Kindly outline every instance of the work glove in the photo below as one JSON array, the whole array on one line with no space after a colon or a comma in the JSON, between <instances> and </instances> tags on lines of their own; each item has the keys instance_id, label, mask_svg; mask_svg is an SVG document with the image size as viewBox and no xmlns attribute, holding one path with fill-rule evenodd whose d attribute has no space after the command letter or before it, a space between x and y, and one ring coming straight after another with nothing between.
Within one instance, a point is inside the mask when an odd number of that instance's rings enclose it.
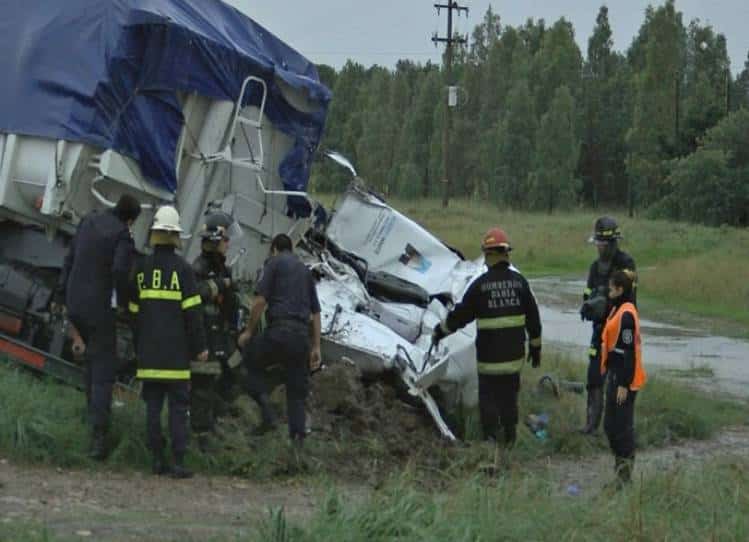
<instances>
[{"instance_id":1,"label":"work glove","mask_svg":"<svg viewBox=\"0 0 749 542\"><path fill-rule=\"evenodd\" d=\"M447 335L444 331L440 322L434 326L432 336L432 340L433 344L438 344Z\"/></svg>"},{"instance_id":2,"label":"work glove","mask_svg":"<svg viewBox=\"0 0 749 542\"><path fill-rule=\"evenodd\" d=\"M533 369L540 367L541 359L541 347L530 347L527 360L531 362L531 365Z\"/></svg>"},{"instance_id":3,"label":"work glove","mask_svg":"<svg viewBox=\"0 0 749 542\"><path fill-rule=\"evenodd\" d=\"M587 299L583 303L580 310L581 321L592 320L592 307Z\"/></svg>"}]
</instances>

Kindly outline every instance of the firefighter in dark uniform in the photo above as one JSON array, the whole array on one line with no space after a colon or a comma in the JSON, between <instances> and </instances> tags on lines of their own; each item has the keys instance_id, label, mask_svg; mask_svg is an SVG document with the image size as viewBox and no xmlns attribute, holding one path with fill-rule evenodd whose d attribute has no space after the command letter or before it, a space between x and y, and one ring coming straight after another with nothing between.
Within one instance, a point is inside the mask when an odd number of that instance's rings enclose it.
<instances>
[{"instance_id":1,"label":"firefighter in dark uniform","mask_svg":"<svg viewBox=\"0 0 749 542\"><path fill-rule=\"evenodd\" d=\"M236 347L239 300L230 269L226 264L226 255L231 237L235 231L233 219L225 213L215 212L207 216L201 234L202 240L200 256L192 263L201 298L209 352L209 363L193 365L191 395L191 423L200 443L204 435L213 430L216 416L222 414L225 402L230 404L235 383L234 368L229 366L229 360Z\"/></svg>"},{"instance_id":2,"label":"firefighter in dark uniform","mask_svg":"<svg viewBox=\"0 0 749 542\"><path fill-rule=\"evenodd\" d=\"M76 355L85 355L86 365L85 380L89 422L92 426L90 457L101 460L106 457L105 439L109 424L113 385L118 367L116 351L116 327L117 315L115 308L125 310L127 306L129 273L133 262L134 248L130 228L139 215L141 209L138 200L128 195L123 195L113 209L101 212L95 211L83 218L72 241L64 263L57 292L58 303L64 303L72 328L73 350Z\"/></svg>"},{"instance_id":3,"label":"firefighter in dark uniform","mask_svg":"<svg viewBox=\"0 0 749 542\"><path fill-rule=\"evenodd\" d=\"M259 435L275 427L275 418L269 400L270 390L265 373L270 366L281 365L285 374L289 434L294 446L301 447L306 434L305 407L310 370L315 371L320 365L320 306L312 273L293 252L291 239L286 234L279 234L273 240L271 246L271 256L265 264L262 275L256 287L256 294L247 327L239 337L239 345L245 348L244 354L248 375L248 392L261 408L262 423L254 432ZM252 338L253 332L267 306L268 326L262 334Z\"/></svg>"},{"instance_id":4,"label":"firefighter in dark uniform","mask_svg":"<svg viewBox=\"0 0 749 542\"><path fill-rule=\"evenodd\" d=\"M603 390L605 375L600 375L600 353L601 335L610 304L608 297L608 285L610 277L615 271L625 269L635 270L635 262L631 256L619 248L618 243L621 238L620 230L615 220L609 217L601 217L595 222L593 235L590 240L595 243L599 257L591 264L583 297L583 304L580 311L582 320L592 320L592 335L589 350L589 364L587 374L587 395L586 424L580 431L585 434L595 434L600 424L604 403Z\"/></svg>"},{"instance_id":5,"label":"firefighter in dark uniform","mask_svg":"<svg viewBox=\"0 0 749 542\"><path fill-rule=\"evenodd\" d=\"M516 428L518 421L518 394L520 386L520 372L526 360L526 332L529 340L529 358L534 368L540 367L541 353L541 323L537 303L526 279L510 265L509 254L511 247L505 232L498 228L491 228L485 236L482 245L488 270L470 285L462 300L434 330L432 339L436 342L476 319L477 325L476 345L479 386L479 401L481 424L486 440L497 440L498 420L504 430L505 445L512 446L516 439Z\"/></svg>"},{"instance_id":6,"label":"firefighter in dark uniform","mask_svg":"<svg viewBox=\"0 0 749 542\"><path fill-rule=\"evenodd\" d=\"M647 377L643 367L641 337L638 312L634 303L634 293L635 275L633 271L625 270L617 270L611 276L609 290L609 295L612 305L602 333L602 346L600 374L608 374L604 427L612 451L615 457L615 469L619 488L630 482L635 456L634 412L635 400L639 390L645 385Z\"/></svg>"},{"instance_id":7,"label":"firefighter in dark uniform","mask_svg":"<svg viewBox=\"0 0 749 542\"><path fill-rule=\"evenodd\" d=\"M147 417L146 421L148 446L153 456L153 474L169 474L176 478L187 478L193 475L184 465L184 456L187 448L190 383L190 360L207 361L208 354L202 318L201 301L193 271L187 262L174 252L179 243L179 215L174 207L166 206L159 209L155 215L149 239L154 254L146 256L136 265L129 309L135 320L134 331L138 362L137 377L143 380L142 396L146 404ZM165 444L161 428L161 413L165 397L168 402L171 443L175 464L171 467L164 457Z\"/></svg>"}]
</instances>

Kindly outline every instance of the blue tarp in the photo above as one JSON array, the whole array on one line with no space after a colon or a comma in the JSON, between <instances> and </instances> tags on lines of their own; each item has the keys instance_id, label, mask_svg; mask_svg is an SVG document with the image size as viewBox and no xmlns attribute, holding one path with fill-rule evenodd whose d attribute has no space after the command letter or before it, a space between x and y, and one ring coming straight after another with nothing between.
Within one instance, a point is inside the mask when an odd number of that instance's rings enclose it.
<instances>
[{"instance_id":1,"label":"blue tarp","mask_svg":"<svg viewBox=\"0 0 749 542\"><path fill-rule=\"evenodd\" d=\"M136 159L148 181L174 192L176 188L176 146L184 122L176 91L193 92L216 99L237 101L244 78L252 74L262 78L270 85L265 114L275 126L294 138L295 144L278 169L287 190L306 190L312 157L321 136L330 97L313 64L254 21L219 0L0 0L0 131L81 142L112 149ZM274 77L297 89L302 89L319 108L314 114L299 112L285 100ZM257 91L247 98L248 104L260 102Z\"/></svg>"}]
</instances>

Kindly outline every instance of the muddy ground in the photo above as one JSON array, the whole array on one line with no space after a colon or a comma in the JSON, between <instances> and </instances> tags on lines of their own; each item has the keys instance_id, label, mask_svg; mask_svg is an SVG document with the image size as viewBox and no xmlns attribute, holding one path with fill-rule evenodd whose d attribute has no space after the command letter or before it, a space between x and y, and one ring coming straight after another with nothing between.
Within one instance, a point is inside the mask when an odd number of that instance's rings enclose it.
<instances>
[{"instance_id":1,"label":"muddy ground","mask_svg":"<svg viewBox=\"0 0 749 542\"><path fill-rule=\"evenodd\" d=\"M67 539L122 540L184 540L236 539L254 533L253 526L269 517L269 509L283 507L290 521L302 523L319 509L330 489L324 482L306 479L260 483L238 478L197 476L193 479L184 481L156 478L140 473L83 472L17 465L3 460L0 464L0 540L5 525L27 522L40 531L43 525L51 534ZM723 432L711 441L682 443L678 446L643 452L638 456L637 473L643 474L684 465L694 465L703 460L719 456L744 455L749 446L749 429L738 428ZM611 477L611 457L607 454L581 460L552 460L522 467L546 473L560 498L575 498L579 495L595 495ZM348 504L363 500L375 489L370 484L336 484L336 491L343 494Z\"/></svg>"},{"instance_id":2,"label":"muddy ground","mask_svg":"<svg viewBox=\"0 0 749 542\"><path fill-rule=\"evenodd\" d=\"M399 400L393 387L383 382L362 382L360 373L352 367L339 363L314 377L310 403L312 433L303 459L284 446L260 456L271 465L266 481L250 472L236 477L199 475L190 480L179 481L155 477L140 471L69 470L23 465L0 458L0 540L5 540L2 528L27 524L63 539L122 540L188 540L235 539L253 534L257 523L270 518L270 510L283 508L290 521L300 523L320 509L333 488L348 504L364 500L394 473L417 460L422 471L432 469L443 478L458 461L464 462L460 469L491 468L492 451L477 451L478 443L469 448L443 444L429 418L419 409ZM595 494L611 476L611 457L606 453L580 461L554 459L516 465L503 451L496 454L498 468L532 469L547 476L560 498L571 498L570 494ZM645 473L718 455L743 454L749 447L749 427L725 431L711 441L681 443L677 446L643 452L638 459L638 472ZM235 446L243 439L250 439L237 454L250 455L272 442L284 442L283 427L275 435L252 439L243 434L241 426L257 416L251 404L243 397L236 406L243 415L222 421L221 433L234 432L234 438L226 441ZM465 458L472 455L482 457L482 465L466 466ZM284 395L278 393L275 400L281 404Z\"/></svg>"},{"instance_id":3,"label":"muddy ground","mask_svg":"<svg viewBox=\"0 0 749 542\"><path fill-rule=\"evenodd\" d=\"M201 540L231 538L249 534L252 526L269 517L270 510L283 508L291 521L302 521L318 510L333 487L345 493L347 500L362 499L420 450L432 450L443 446L431 420L418 408L399 400L395 389L386 382L366 382L356 367L341 363L328 367L314 376L308 405L311 433L302 456L296 453L287 445L283 415L275 434L252 438L248 433L259 418L256 406L245 396L240 396L233 405L233 414L222 419L210 444L217 455L236 454L235 477L199 475L190 480L178 481L139 471L74 470L24 465L0 458L0 541L6 541L2 526L27 522L38 527L42 525L57 536L101 540ZM284 389L279 387L272 398L280 415L283 411Z\"/></svg>"}]
</instances>

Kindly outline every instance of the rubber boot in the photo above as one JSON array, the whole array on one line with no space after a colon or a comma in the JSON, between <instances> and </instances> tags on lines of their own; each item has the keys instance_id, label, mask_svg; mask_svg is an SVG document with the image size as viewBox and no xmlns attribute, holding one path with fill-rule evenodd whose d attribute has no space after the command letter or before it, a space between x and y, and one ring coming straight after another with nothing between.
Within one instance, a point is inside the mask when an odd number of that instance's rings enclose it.
<instances>
[{"instance_id":1,"label":"rubber boot","mask_svg":"<svg viewBox=\"0 0 749 542\"><path fill-rule=\"evenodd\" d=\"M295 470L302 472L308 471L310 467L304 452L304 444L305 436L301 434L294 434L290 436L291 456Z\"/></svg>"},{"instance_id":2,"label":"rubber boot","mask_svg":"<svg viewBox=\"0 0 749 542\"><path fill-rule=\"evenodd\" d=\"M153 452L152 461L152 474L160 476L163 475L171 474L171 469L169 465L164 456L163 451L159 451L157 452Z\"/></svg>"},{"instance_id":3,"label":"rubber boot","mask_svg":"<svg viewBox=\"0 0 749 542\"><path fill-rule=\"evenodd\" d=\"M266 394L261 394L254 398L260 407L262 419L261 424L252 431L252 434L256 436L260 436L272 431L276 428L276 420L270 402L269 396Z\"/></svg>"},{"instance_id":4,"label":"rubber boot","mask_svg":"<svg viewBox=\"0 0 749 542\"><path fill-rule=\"evenodd\" d=\"M583 434L590 435L594 435L597 431L600 424L603 412L603 387L597 387L588 389L587 399L586 420L586 425L579 431Z\"/></svg>"},{"instance_id":5,"label":"rubber boot","mask_svg":"<svg viewBox=\"0 0 749 542\"><path fill-rule=\"evenodd\" d=\"M105 459L107 455L106 444L106 431L102 428L94 428L89 451L89 457L94 460L101 461Z\"/></svg>"},{"instance_id":6,"label":"rubber boot","mask_svg":"<svg viewBox=\"0 0 749 542\"><path fill-rule=\"evenodd\" d=\"M617 457L615 461L615 468L619 490L625 487L632 482L631 481L632 472L634 464L634 457L628 458L623 458Z\"/></svg>"},{"instance_id":7,"label":"rubber boot","mask_svg":"<svg viewBox=\"0 0 749 542\"><path fill-rule=\"evenodd\" d=\"M184 466L184 458L183 454L175 454L175 463L171 470L171 477L177 479L185 479L192 478L194 473Z\"/></svg>"},{"instance_id":8,"label":"rubber boot","mask_svg":"<svg viewBox=\"0 0 749 542\"><path fill-rule=\"evenodd\" d=\"M505 447L509 449L509 448L513 448L516 442L517 436L517 425L509 425L504 427Z\"/></svg>"}]
</instances>

